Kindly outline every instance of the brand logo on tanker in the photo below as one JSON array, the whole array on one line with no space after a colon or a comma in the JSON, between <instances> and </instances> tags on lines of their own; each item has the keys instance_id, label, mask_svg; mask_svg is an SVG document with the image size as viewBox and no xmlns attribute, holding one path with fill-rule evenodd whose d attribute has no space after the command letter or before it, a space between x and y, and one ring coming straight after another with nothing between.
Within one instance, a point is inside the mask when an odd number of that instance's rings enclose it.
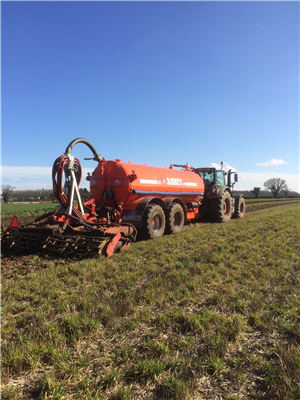
<instances>
[{"instance_id":1,"label":"brand logo on tanker","mask_svg":"<svg viewBox=\"0 0 300 400\"><path fill-rule=\"evenodd\" d=\"M141 214L137 214L137 211L133 210L126 213L126 211L124 211L124 214L122 219L123 221L138 222L141 220L142 216Z\"/></svg>"},{"instance_id":2,"label":"brand logo on tanker","mask_svg":"<svg viewBox=\"0 0 300 400\"><path fill-rule=\"evenodd\" d=\"M167 178L167 184L170 185L182 185L182 181L181 179L173 178Z\"/></svg>"},{"instance_id":3,"label":"brand logo on tanker","mask_svg":"<svg viewBox=\"0 0 300 400\"><path fill-rule=\"evenodd\" d=\"M95 178L91 180L91 187L97 187L98 185L98 179L96 178L95 180Z\"/></svg>"},{"instance_id":4,"label":"brand logo on tanker","mask_svg":"<svg viewBox=\"0 0 300 400\"><path fill-rule=\"evenodd\" d=\"M111 181L111 187L123 187L123 179L121 178L112 178Z\"/></svg>"},{"instance_id":5,"label":"brand logo on tanker","mask_svg":"<svg viewBox=\"0 0 300 400\"><path fill-rule=\"evenodd\" d=\"M138 221L138 222L140 221L142 216L140 215L124 215L122 219L124 221Z\"/></svg>"}]
</instances>

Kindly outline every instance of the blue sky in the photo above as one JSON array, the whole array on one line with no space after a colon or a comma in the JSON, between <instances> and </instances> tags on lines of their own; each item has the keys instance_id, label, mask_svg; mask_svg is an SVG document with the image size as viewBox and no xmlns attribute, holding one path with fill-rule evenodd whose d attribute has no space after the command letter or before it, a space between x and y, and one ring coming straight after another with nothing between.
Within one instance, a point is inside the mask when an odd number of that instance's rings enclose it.
<instances>
[{"instance_id":1,"label":"blue sky","mask_svg":"<svg viewBox=\"0 0 300 400\"><path fill-rule=\"evenodd\" d=\"M2 184L10 184L18 190L52 188L51 170L54 160L63 153L71 140L82 137L90 141L101 155L108 160L119 158L126 161L164 167L173 163L201 167L223 163L237 170L240 179L235 188L252 190L254 186L263 187L263 182L271 177L279 177L286 180L289 188L299 191L299 2L293 2L80 2L11 2L1 1L1 18L2 150L1 154ZM96 162L82 160L91 155L88 148L81 144L74 147L72 154L80 159L85 172L94 170Z\"/></svg>"}]
</instances>

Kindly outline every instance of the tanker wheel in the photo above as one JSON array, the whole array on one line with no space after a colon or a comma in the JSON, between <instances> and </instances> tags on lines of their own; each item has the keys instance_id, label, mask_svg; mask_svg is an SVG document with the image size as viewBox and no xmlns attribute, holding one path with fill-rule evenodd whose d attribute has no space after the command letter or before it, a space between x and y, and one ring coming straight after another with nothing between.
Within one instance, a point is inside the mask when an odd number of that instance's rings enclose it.
<instances>
[{"instance_id":1,"label":"tanker wheel","mask_svg":"<svg viewBox=\"0 0 300 400\"><path fill-rule=\"evenodd\" d=\"M181 232L183 228L185 219L184 214L184 212L180 204L174 203L173 203L167 212L167 217L166 232L171 234L175 234Z\"/></svg>"},{"instance_id":2,"label":"tanker wheel","mask_svg":"<svg viewBox=\"0 0 300 400\"><path fill-rule=\"evenodd\" d=\"M245 199L242 197L237 197L235 200L235 212L234 217L237 218L243 218L245 214Z\"/></svg>"},{"instance_id":3,"label":"tanker wheel","mask_svg":"<svg viewBox=\"0 0 300 400\"><path fill-rule=\"evenodd\" d=\"M160 206L155 204L150 204L146 209L144 213L142 227L143 237L147 239L153 238L152 239L160 238L164 233L166 224L165 215L163 210Z\"/></svg>"},{"instance_id":4,"label":"tanker wheel","mask_svg":"<svg viewBox=\"0 0 300 400\"><path fill-rule=\"evenodd\" d=\"M231 196L229 192L224 192L223 196L219 199L215 199L211 201L210 206L210 213L213 220L217 222L227 222L230 220L232 213Z\"/></svg>"}]
</instances>

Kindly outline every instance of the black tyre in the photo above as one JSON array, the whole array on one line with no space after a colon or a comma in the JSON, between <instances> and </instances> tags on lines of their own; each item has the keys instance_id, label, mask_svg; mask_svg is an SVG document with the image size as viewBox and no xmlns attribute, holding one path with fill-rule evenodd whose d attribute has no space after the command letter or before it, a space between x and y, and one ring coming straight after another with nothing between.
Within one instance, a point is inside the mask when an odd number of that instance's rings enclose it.
<instances>
[{"instance_id":1,"label":"black tyre","mask_svg":"<svg viewBox=\"0 0 300 400\"><path fill-rule=\"evenodd\" d=\"M150 204L146 209L143 216L142 231L143 237L147 239L153 239L160 238L164 233L166 224L165 215L163 210L160 206L155 204Z\"/></svg>"},{"instance_id":2,"label":"black tyre","mask_svg":"<svg viewBox=\"0 0 300 400\"><path fill-rule=\"evenodd\" d=\"M245 214L245 208L246 210L245 204L245 200L243 197L239 196L235 198L235 210L234 217L237 218L243 218Z\"/></svg>"},{"instance_id":3,"label":"black tyre","mask_svg":"<svg viewBox=\"0 0 300 400\"><path fill-rule=\"evenodd\" d=\"M231 196L229 192L224 192L223 196L219 199L212 200L210 204L210 214L213 220L217 222L228 222L231 218L232 213L232 209Z\"/></svg>"},{"instance_id":4,"label":"black tyre","mask_svg":"<svg viewBox=\"0 0 300 400\"><path fill-rule=\"evenodd\" d=\"M175 234L181 232L183 228L185 220L184 212L180 204L174 203L172 203L166 215L167 216L166 227L166 232L171 234Z\"/></svg>"}]
</instances>

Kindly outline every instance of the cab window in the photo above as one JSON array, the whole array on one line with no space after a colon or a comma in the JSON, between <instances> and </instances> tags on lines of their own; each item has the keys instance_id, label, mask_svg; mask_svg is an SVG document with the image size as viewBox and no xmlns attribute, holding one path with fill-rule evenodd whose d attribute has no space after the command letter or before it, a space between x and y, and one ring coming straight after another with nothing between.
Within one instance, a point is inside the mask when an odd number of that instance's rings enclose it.
<instances>
[{"instance_id":1,"label":"cab window","mask_svg":"<svg viewBox=\"0 0 300 400\"><path fill-rule=\"evenodd\" d=\"M208 183L213 182L214 182L214 172L205 172L204 175L204 181Z\"/></svg>"},{"instance_id":2,"label":"cab window","mask_svg":"<svg viewBox=\"0 0 300 400\"><path fill-rule=\"evenodd\" d=\"M224 175L223 171L216 171L216 184L225 185Z\"/></svg>"}]
</instances>

